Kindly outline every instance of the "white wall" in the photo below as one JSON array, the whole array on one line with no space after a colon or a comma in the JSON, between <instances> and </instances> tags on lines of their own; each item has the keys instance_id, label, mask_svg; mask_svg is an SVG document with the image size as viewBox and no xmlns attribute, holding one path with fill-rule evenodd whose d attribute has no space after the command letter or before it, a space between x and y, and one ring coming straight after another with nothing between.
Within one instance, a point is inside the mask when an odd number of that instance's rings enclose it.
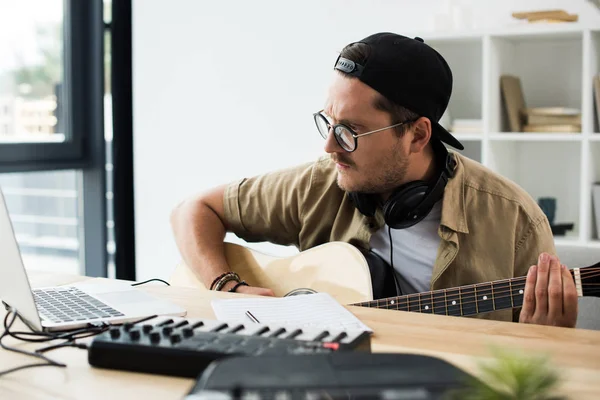
<instances>
[{"instance_id":1,"label":"white wall","mask_svg":"<svg viewBox=\"0 0 600 400\"><path fill-rule=\"evenodd\" d=\"M344 45L378 31L392 31L403 34L430 31L436 13L444 12L447 4L440 0L309 0L295 1L259 0L255 1L139 0L133 2L133 30L134 142L136 246L138 278L168 277L179 259L168 221L170 212L177 203L186 197L221 183L313 159L321 155L323 142L314 127L311 115L323 105L333 62ZM458 3L473 6L469 25L477 28L516 23L510 16L511 12L540 8L563 8L570 12L578 12L583 23L600 22L600 12L585 0L542 1L513 1L489 0ZM285 255L291 251L278 249Z\"/></svg>"}]
</instances>

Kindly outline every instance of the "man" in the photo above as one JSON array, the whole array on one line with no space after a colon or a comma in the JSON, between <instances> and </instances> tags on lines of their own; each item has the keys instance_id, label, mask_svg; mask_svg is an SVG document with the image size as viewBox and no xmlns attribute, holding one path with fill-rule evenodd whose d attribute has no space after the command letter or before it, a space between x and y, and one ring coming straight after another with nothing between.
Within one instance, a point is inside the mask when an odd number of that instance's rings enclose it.
<instances>
[{"instance_id":1,"label":"man","mask_svg":"<svg viewBox=\"0 0 600 400\"><path fill-rule=\"evenodd\" d=\"M331 241L345 241L378 255L392 266L395 287L404 294L433 290L527 275L523 310L503 310L484 316L501 320L574 327L577 315L577 297L574 283L568 271L555 256L553 237L546 217L531 197L515 184L457 153L447 151L442 142L463 150L462 144L437 123L448 105L452 88L452 73L444 58L418 38L409 38L389 33L379 33L345 47L336 62L334 75L324 109L314 115L317 128L326 141L324 150L330 155L315 162L224 185L180 204L172 213L171 220L177 245L185 262L209 288L272 296L271 289L247 286L229 270L224 253L223 237L228 230L248 241L266 241L286 245L292 244L303 250Z\"/></svg>"}]
</instances>

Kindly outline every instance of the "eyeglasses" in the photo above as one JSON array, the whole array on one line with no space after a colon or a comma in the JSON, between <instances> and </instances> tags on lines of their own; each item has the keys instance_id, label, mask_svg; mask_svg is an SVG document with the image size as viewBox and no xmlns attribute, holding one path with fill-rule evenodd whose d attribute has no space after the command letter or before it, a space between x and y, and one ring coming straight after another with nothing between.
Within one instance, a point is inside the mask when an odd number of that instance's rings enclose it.
<instances>
[{"instance_id":1,"label":"eyeglasses","mask_svg":"<svg viewBox=\"0 0 600 400\"><path fill-rule=\"evenodd\" d=\"M416 121L414 120L406 121L382 128L361 134L358 134L349 127L343 124L336 124L332 125L322 113L323 109L313 115L317 128L321 136L326 140L329 135L330 130L333 130L334 136L341 148L348 152L352 152L356 150L359 137L365 136Z\"/></svg>"}]
</instances>

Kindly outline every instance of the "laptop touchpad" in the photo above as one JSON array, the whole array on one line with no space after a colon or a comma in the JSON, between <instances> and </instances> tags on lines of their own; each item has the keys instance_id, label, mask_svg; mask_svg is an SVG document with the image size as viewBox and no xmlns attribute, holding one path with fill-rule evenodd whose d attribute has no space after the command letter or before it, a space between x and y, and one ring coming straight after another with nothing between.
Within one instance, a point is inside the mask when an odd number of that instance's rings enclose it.
<instances>
[{"instance_id":1,"label":"laptop touchpad","mask_svg":"<svg viewBox=\"0 0 600 400\"><path fill-rule=\"evenodd\" d=\"M153 302L157 300L152 296L142 291L134 290L129 290L127 291L119 291L97 294L95 296L106 303L110 305L116 306L128 304Z\"/></svg>"}]
</instances>

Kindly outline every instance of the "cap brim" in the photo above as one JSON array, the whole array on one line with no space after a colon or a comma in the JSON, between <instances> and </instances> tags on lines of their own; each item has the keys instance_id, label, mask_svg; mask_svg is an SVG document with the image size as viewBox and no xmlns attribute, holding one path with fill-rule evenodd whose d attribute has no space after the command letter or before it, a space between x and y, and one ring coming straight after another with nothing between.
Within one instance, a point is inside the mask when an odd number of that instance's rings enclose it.
<instances>
[{"instance_id":1,"label":"cap brim","mask_svg":"<svg viewBox=\"0 0 600 400\"><path fill-rule=\"evenodd\" d=\"M437 122L430 120L432 124L432 136L435 136L443 142L455 148L460 150L464 150L463 144L459 141Z\"/></svg>"}]
</instances>

